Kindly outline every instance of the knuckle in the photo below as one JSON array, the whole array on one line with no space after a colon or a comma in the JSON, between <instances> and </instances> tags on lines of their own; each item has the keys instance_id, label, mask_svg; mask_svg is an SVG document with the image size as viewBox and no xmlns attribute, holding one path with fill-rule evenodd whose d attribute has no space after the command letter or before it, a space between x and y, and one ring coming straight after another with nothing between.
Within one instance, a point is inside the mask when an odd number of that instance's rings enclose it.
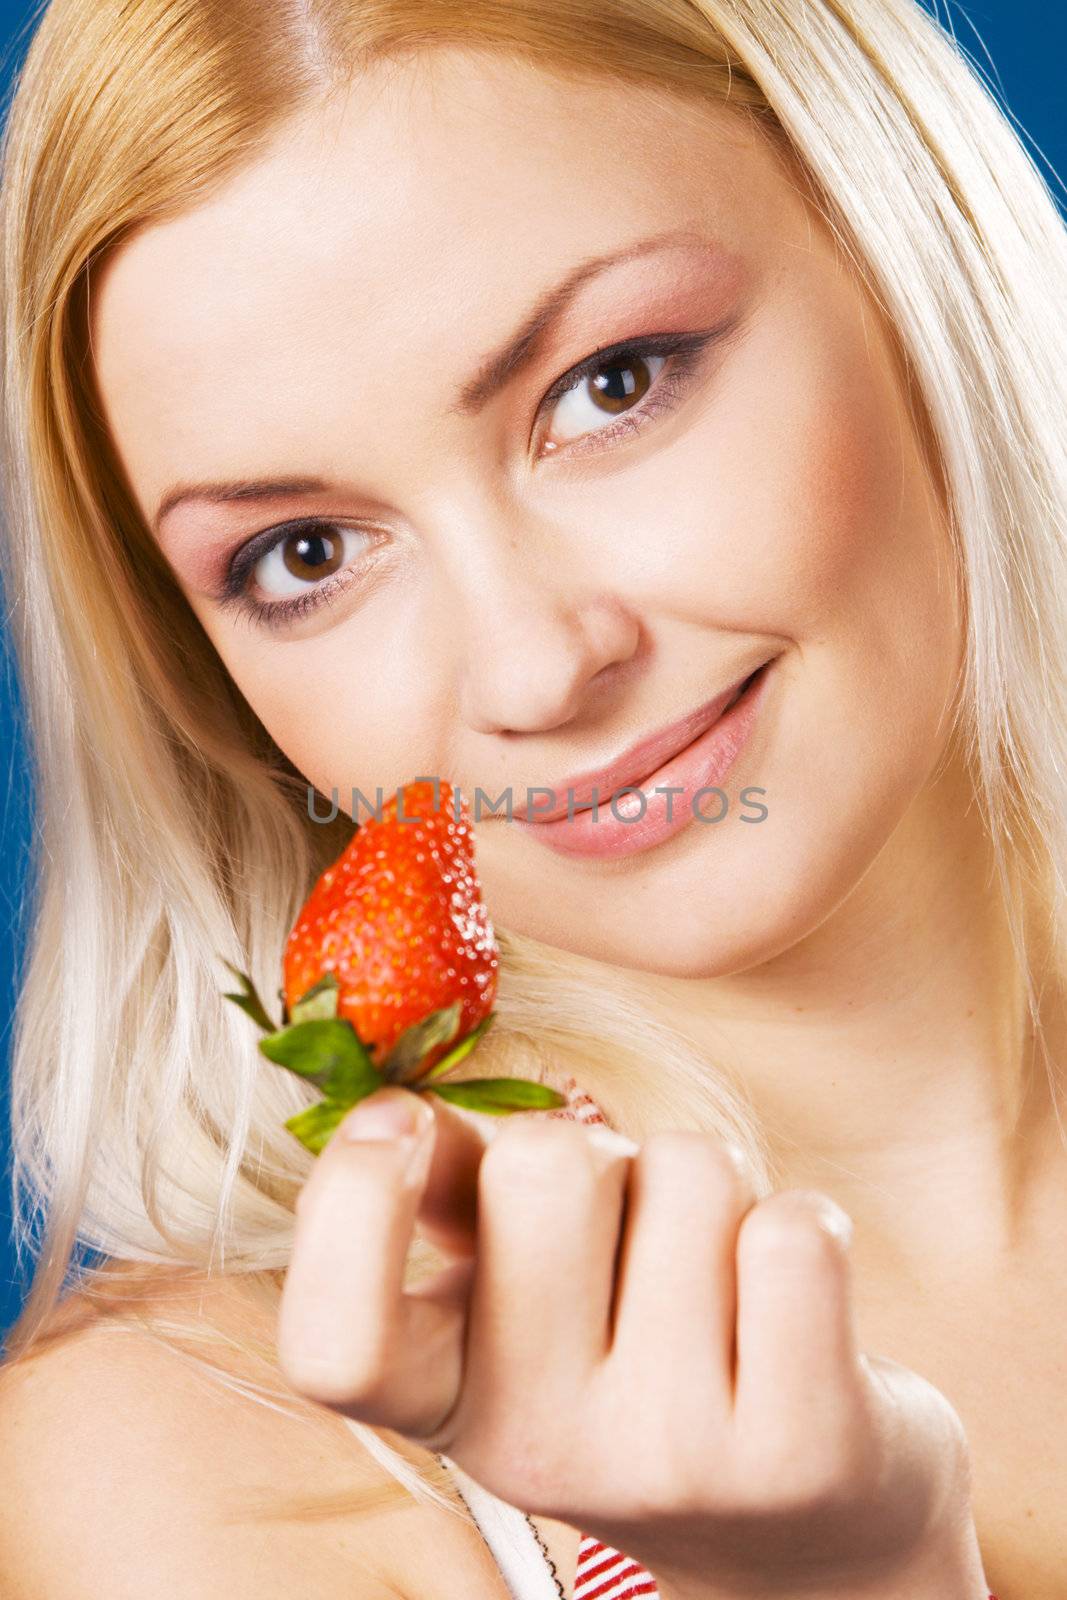
<instances>
[{"instance_id":1,"label":"knuckle","mask_svg":"<svg viewBox=\"0 0 1067 1600\"><path fill-rule=\"evenodd\" d=\"M763 1509L789 1519L802 1519L821 1511L839 1508L871 1481L876 1464L876 1446L872 1436L861 1428L857 1415L844 1408L824 1408L816 1434L809 1428L782 1426L772 1439L763 1439L761 1450L752 1453L739 1477L738 1508L750 1510Z\"/></svg>"},{"instance_id":2,"label":"knuckle","mask_svg":"<svg viewBox=\"0 0 1067 1600\"><path fill-rule=\"evenodd\" d=\"M356 1414L366 1421L388 1425L391 1415L386 1377L381 1365L325 1353L319 1355L307 1352L293 1358L285 1370L288 1381L306 1397L326 1406Z\"/></svg>"},{"instance_id":3,"label":"knuckle","mask_svg":"<svg viewBox=\"0 0 1067 1600\"><path fill-rule=\"evenodd\" d=\"M787 1458L780 1463L769 1464L757 1487L753 1484L748 1503L758 1501L760 1508L771 1510L776 1517L783 1517L791 1521L803 1521L835 1505L841 1497L842 1479L824 1453L813 1452L798 1459Z\"/></svg>"},{"instance_id":4,"label":"knuckle","mask_svg":"<svg viewBox=\"0 0 1067 1600\"><path fill-rule=\"evenodd\" d=\"M308 1337L280 1332L277 1342L277 1362L285 1380L305 1397L334 1408L366 1408L368 1412L379 1411L388 1376L388 1360L386 1352L379 1342L369 1343L357 1349L349 1339L331 1349L329 1340L315 1340Z\"/></svg>"},{"instance_id":5,"label":"knuckle","mask_svg":"<svg viewBox=\"0 0 1067 1600\"><path fill-rule=\"evenodd\" d=\"M304 1396L326 1406L339 1407L350 1404L358 1397L361 1387L348 1365L331 1356L318 1356L303 1350L285 1350L278 1348L278 1363L284 1378L297 1391Z\"/></svg>"},{"instance_id":6,"label":"knuckle","mask_svg":"<svg viewBox=\"0 0 1067 1600\"><path fill-rule=\"evenodd\" d=\"M830 1441L824 1451L816 1453L799 1480L803 1506L836 1509L848 1504L870 1482L874 1463L874 1452L869 1441L860 1439L858 1435L844 1434L838 1442Z\"/></svg>"},{"instance_id":7,"label":"knuckle","mask_svg":"<svg viewBox=\"0 0 1067 1600\"><path fill-rule=\"evenodd\" d=\"M800 1261L814 1266L833 1265L841 1260L851 1234L851 1218L830 1197L817 1191L796 1189L777 1192L757 1203L743 1219L739 1232L739 1251L786 1262Z\"/></svg>"},{"instance_id":8,"label":"knuckle","mask_svg":"<svg viewBox=\"0 0 1067 1600\"><path fill-rule=\"evenodd\" d=\"M725 1205L738 1202L746 1195L747 1187L741 1169L724 1144L716 1138L702 1133L687 1130L669 1129L653 1133L646 1139L635 1159L658 1184L662 1182L682 1190L690 1198L697 1189L711 1199Z\"/></svg>"},{"instance_id":9,"label":"knuckle","mask_svg":"<svg viewBox=\"0 0 1067 1600\"><path fill-rule=\"evenodd\" d=\"M707 1448L700 1450L695 1441L690 1448L685 1441L679 1441L673 1454L660 1462L645 1462L633 1490L642 1519L657 1520L661 1518L710 1518L718 1514L731 1491L724 1457L720 1456L714 1482L709 1481Z\"/></svg>"},{"instance_id":10,"label":"knuckle","mask_svg":"<svg viewBox=\"0 0 1067 1600\"><path fill-rule=\"evenodd\" d=\"M595 1148L579 1124L532 1118L527 1120L514 1119L502 1129L482 1155L479 1171L479 1183L492 1190L535 1189L539 1192L550 1192L557 1185L565 1183L569 1189L584 1182L593 1185L603 1158L598 1161Z\"/></svg>"}]
</instances>

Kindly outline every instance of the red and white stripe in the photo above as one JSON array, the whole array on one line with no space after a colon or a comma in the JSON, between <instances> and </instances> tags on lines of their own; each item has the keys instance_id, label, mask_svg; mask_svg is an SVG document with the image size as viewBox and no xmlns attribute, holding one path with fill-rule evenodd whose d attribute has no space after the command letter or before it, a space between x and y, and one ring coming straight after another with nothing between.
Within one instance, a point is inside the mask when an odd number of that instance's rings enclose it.
<instances>
[{"instance_id":1,"label":"red and white stripe","mask_svg":"<svg viewBox=\"0 0 1067 1600\"><path fill-rule=\"evenodd\" d=\"M655 1580L640 1564L613 1548L589 1536L581 1535L573 1600L634 1600L640 1596L645 1600L659 1600L659 1592Z\"/></svg>"},{"instance_id":2,"label":"red and white stripe","mask_svg":"<svg viewBox=\"0 0 1067 1600\"><path fill-rule=\"evenodd\" d=\"M591 1095L580 1087L573 1076L569 1076L563 1082L560 1088L568 1103L564 1106L542 1111L541 1116L576 1121L588 1124L608 1125L603 1113Z\"/></svg>"}]
</instances>

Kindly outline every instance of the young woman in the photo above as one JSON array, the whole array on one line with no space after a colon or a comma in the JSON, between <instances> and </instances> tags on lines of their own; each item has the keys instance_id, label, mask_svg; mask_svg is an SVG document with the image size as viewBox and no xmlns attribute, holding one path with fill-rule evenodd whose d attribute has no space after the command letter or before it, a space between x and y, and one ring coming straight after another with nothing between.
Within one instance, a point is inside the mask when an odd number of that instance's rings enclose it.
<instances>
[{"instance_id":1,"label":"young woman","mask_svg":"<svg viewBox=\"0 0 1067 1600\"><path fill-rule=\"evenodd\" d=\"M1063 220L1014 132L958 49L912 0L268 0L53 0L41 17L8 117L2 192L7 576L34 736L40 887L12 1070L17 1194L37 1276L0 1381L0 1564L7 1594L53 1600L154 1591L186 1600L571 1598L1054 1600L1067 1564L1062 1357L1067 1170L1058 1104L1064 1037L1067 249ZM307 794L374 794L428 773L528 809L474 819L478 870L503 951L497 1025L478 1046L479 1072L538 1076L569 1093L569 1115L479 1116L394 1088L367 1099L314 1160L281 1125L307 1095L257 1052L254 1029L222 996L230 960L273 994L284 938L314 879L352 833L352 815L313 821ZM422 1126L407 1144L387 1118L408 1110Z\"/></svg>"}]
</instances>

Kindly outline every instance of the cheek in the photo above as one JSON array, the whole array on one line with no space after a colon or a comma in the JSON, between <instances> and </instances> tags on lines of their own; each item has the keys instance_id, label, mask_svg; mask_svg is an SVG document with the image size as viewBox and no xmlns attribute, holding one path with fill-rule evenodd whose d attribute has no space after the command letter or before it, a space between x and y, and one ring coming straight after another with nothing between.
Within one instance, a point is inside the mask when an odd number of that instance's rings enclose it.
<instances>
[{"instance_id":1,"label":"cheek","mask_svg":"<svg viewBox=\"0 0 1067 1600\"><path fill-rule=\"evenodd\" d=\"M729 531L724 540L726 582L749 583L764 598L763 625L793 645L783 665L783 690L767 755L767 778L784 832L811 841L831 894L872 858L928 781L944 749L963 648L962 617L948 526L918 446L887 349L869 321L843 308L808 342L783 329L771 343L790 356L762 386L774 407L759 431L756 405L744 407L744 384L738 381L738 424L729 441ZM770 372L768 347L757 364Z\"/></svg>"},{"instance_id":2,"label":"cheek","mask_svg":"<svg viewBox=\"0 0 1067 1600\"><path fill-rule=\"evenodd\" d=\"M632 570L650 607L711 629L780 638L814 668L824 651L850 664L851 693L875 693L886 672L924 661L937 679L958 660L960 623L948 531L918 448L889 354L878 329L853 298L824 307L795 309L760 319L716 381L706 415L649 465L639 492L630 497L627 517L634 532L649 526L659 529L655 557L643 556Z\"/></svg>"},{"instance_id":3,"label":"cheek","mask_svg":"<svg viewBox=\"0 0 1067 1600\"><path fill-rule=\"evenodd\" d=\"M373 801L376 786L386 795L413 774L407 768L413 753L425 747L418 730L443 724L429 714L420 664L397 647L404 630L396 609L383 596L381 605L369 605L305 638L274 636L254 625L203 615L202 620L231 678L279 749L323 795L337 788L339 805L347 810L353 785ZM397 729L404 729L404 742L398 742Z\"/></svg>"}]
</instances>

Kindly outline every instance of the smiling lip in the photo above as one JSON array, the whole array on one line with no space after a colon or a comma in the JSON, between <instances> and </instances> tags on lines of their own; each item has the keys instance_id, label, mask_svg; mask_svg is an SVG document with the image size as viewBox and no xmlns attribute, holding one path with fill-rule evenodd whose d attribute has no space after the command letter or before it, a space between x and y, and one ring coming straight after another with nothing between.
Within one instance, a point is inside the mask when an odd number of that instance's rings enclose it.
<instances>
[{"instance_id":1,"label":"smiling lip","mask_svg":"<svg viewBox=\"0 0 1067 1600\"><path fill-rule=\"evenodd\" d=\"M704 727L679 750L676 737L674 750L638 784L613 784L597 797L596 808L574 809L570 817L565 810L544 821L515 817L515 824L541 843L563 855L606 858L631 855L652 848L677 834L699 815L705 824L722 819L722 796L717 797L717 815L710 813L708 801L693 805L701 791L716 788L746 746L770 673L770 663L765 662L755 673L710 704L728 707L712 718L710 709L704 712ZM612 797L618 788L634 789L640 786L644 806L635 793L624 794L612 805ZM744 690L734 703L730 703L739 686Z\"/></svg>"},{"instance_id":2,"label":"smiling lip","mask_svg":"<svg viewBox=\"0 0 1067 1600\"><path fill-rule=\"evenodd\" d=\"M751 670L726 689L677 721L636 743L613 762L598 769L588 769L563 780L551 793L564 795L563 801L546 810L537 809L528 817L528 807L512 807L512 817L533 826L540 826L592 807L595 796L598 807L606 807L616 790L640 784L656 775L666 762L685 749L718 721L755 672Z\"/></svg>"}]
</instances>

